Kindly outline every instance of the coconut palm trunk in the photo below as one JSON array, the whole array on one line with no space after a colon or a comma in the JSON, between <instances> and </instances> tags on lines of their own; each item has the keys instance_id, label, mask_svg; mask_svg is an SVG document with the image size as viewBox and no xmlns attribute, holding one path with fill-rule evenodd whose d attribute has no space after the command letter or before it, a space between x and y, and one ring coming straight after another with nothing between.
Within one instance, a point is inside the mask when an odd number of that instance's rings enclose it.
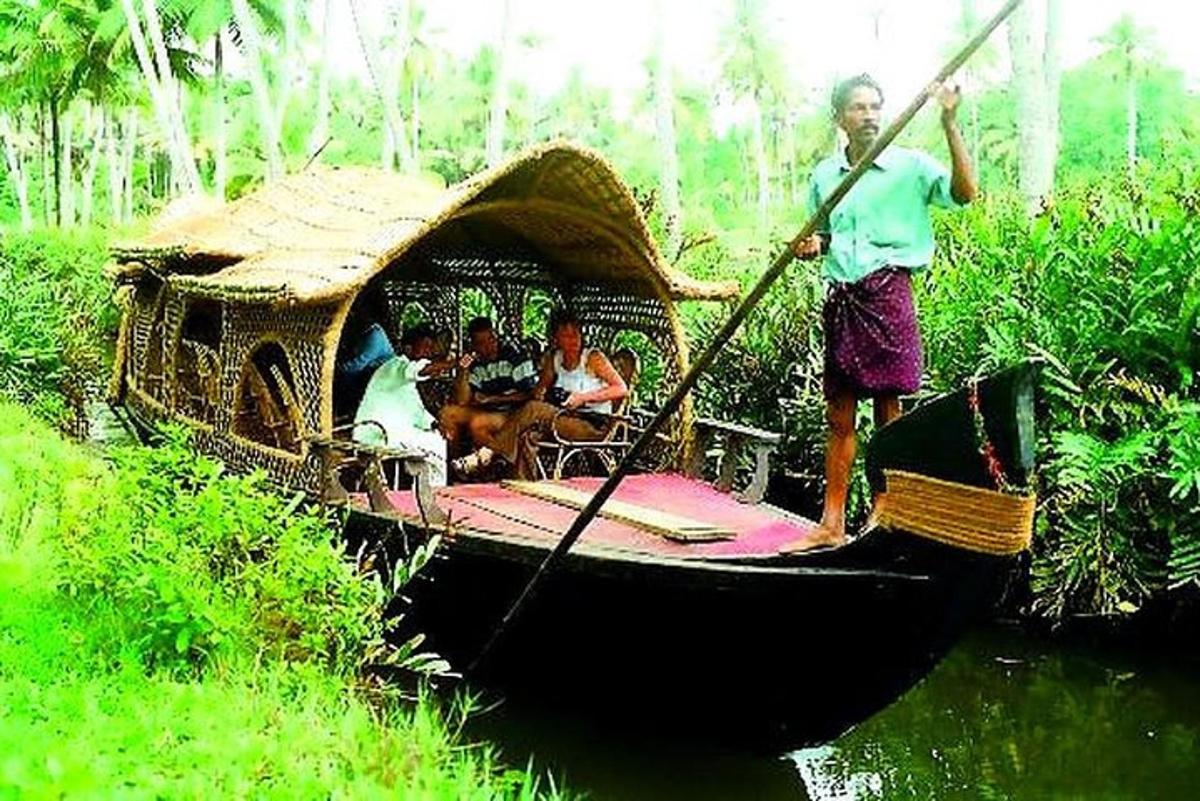
<instances>
[{"instance_id":1,"label":"coconut palm trunk","mask_svg":"<svg viewBox=\"0 0 1200 801\"><path fill-rule=\"evenodd\" d=\"M145 33L139 16L132 0L121 0L134 52L151 97L152 105L170 159L183 191L197 191L201 185L197 168L192 155L191 146L177 99L177 90L171 70L156 6L153 0L143 0L142 6L146 18ZM150 49L146 43L147 37L150 41Z\"/></svg>"},{"instance_id":2,"label":"coconut palm trunk","mask_svg":"<svg viewBox=\"0 0 1200 801\"><path fill-rule=\"evenodd\" d=\"M768 164L762 118L763 113L757 92L751 95L751 119L752 147L757 177L757 206L759 214L759 224L765 230L767 225L770 202L770 173Z\"/></svg>"},{"instance_id":3,"label":"coconut palm trunk","mask_svg":"<svg viewBox=\"0 0 1200 801\"><path fill-rule=\"evenodd\" d=\"M73 226L76 220L73 153L74 139L75 115L69 112L61 115L60 124L60 143L59 160L61 165L57 178L59 185L56 190L61 207L59 218L59 226Z\"/></svg>"},{"instance_id":4,"label":"coconut palm trunk","mask_svg":"<svg viewBox=\"0 0 1200 801\"><path fill-rule=\"evenodd\" d=\"M128 108L126 112L126 121L124 126L125 140L122 158L123 164L123 193L122 216L123 221L127 223L132 222L134 207L133 197L134 193L134 160L136 156L136 148L139 120L136 108Z\"/></svg>"},{"instance_id":5,"label":"coconut palm trunk","mask_svg":"<svg viewBox=\"0 0 1200 801\"><path fill-rule=\"evenodd\" d=\"M1044 209L1053 191L1057 112L1051 113L1048 107L1050 100L1048 89L1046 56L1049 28L1043 29L1042 36L1036 36L1040 25L1045 23L1045 18L1036 16L1033 4L1025 3L1015 11L1009 21L1009 41L1012 64L1012 80L1016 98L1019 153L1018 166L1018 183L1027 213L1034 217ZM1057 59L1056 42L1051 49Z\"/></svg>"},{"instance_id":6,"label":"coconut palm trunk","mask_svg":"<svg viewBox=\"0 0 1200 801\"><path fill-rule=\"evenodd\" d=\"M333 0L325 0L318 34L321 44L319 62L317 66L317 96L316 117L308 141L307 152L309 160L314 158L325 144L328 138L331 109L329 70L329 61L331 37L329 35Z\"/></svg>"},{"instance_id":7,"label":"coconut palm trunk","mask_svg":"<svg viewBox=\"0 0 1200 801\"><path fill-rule=\"evenodd\" d=\"M1138 122L1137 89L1134 77L1134 59L1130 47L1127 51L1125 66L1126 126L1126 154L1127 168L1131 172L1135 169L1137 158L1137 128Z\"/></svg>"},{"instance_id":8,"label":"coconut palm trunk","mask_svg":"<svg viewBox=\"0 0 1200 801\"><path fill-rule=\"evenodd\" d=\"M28 175L25 168L24 158L19 145L18 132L7 114L0 114L0 139L3 143L8 174L18 201L22 231L31 231L33 222L28 192Z\"/></svg>"},{"instance_id":9,"label":"coconut palm trunk","mask_svg":"<svg viewBox=\"0 0 1200 801\"><path fill-rule=\"evenodd\" d=\"M372 85L379 100L384 122L384 133L381 151L384 169L394 170L396 166L396 154L405 140L405 128L398 101L398 86L394 76L403 60L403 54L390 61L386 68L380 62L377 56L377 48L363 27L356 0L349 0L350 7L355 29L367 66Z\"/></svg>"},{"instance_id":10,"label":"coconut palm trunk","mask_svg":"<svg viewBox=\"0 0 1200 801\"><path fill-rule=\"evenodd\" d=\"M218 30L214 38L214 56L215 90L213 118L215 154L214 159L214 194L218 200L225 200L228 179L227 142L227 116L225 90L223 28Z\"/></svg>"},{"instance_id":11,"label":"coconut palm trunk","mask_svg":"<svg viewBox=\"0 0 1200 801\"><path fill-rule=\"evenodd\" d=\"M511 44L511 0L503 0L499 43L493 80L485 147L486 159L489 166L497 164L503 158L508 101L508 73Z\"/></svg>"},{"instance_id":12,"label":"coconut palm trunk","mask_svg":"<svg viewBox=\"0 0 1200 801\"><path fill-rule=\"evenodd\" d=\"M254 100L266 163L266 172L268 179L275 179L283 174L283 161L280 149L279 117L272 108L268 84L263 65L262 55L263 49L259 38L257 26L254 20L247 0L232 0L232 6L242 37L246 66Z\"/></svg>"},{"instance_id":13,"label":"coconut palm trunk","mask_svg":"<svg viewBox=\"0 0 1200 801\"><path fill-rule=\"evenodd\" d=\"M102 107L95 106L89 116L89 128L92 145L81 171L81 190L79 222L85 226L90 225L94 209L94 193L95 179L102 156L107 135L106 124L106 113Z\"/></svg>"},{"instance_id":14,"label":"coconut palm trunk","mask_svg":"<svg viewBox=\"0 0 1200 801\"><path fill-rule=\"evenodd\" d=\"M654 105L660 169L660 186L664 224L665 244L668 258L675 259L679 256L682 240L682 214L679 186L679 172L676 133L674 123L674 97L672 89L669 62L667 58L663 0L655 0L654 7L655 66L654 73Z\"/></svg>"}]
</instances>

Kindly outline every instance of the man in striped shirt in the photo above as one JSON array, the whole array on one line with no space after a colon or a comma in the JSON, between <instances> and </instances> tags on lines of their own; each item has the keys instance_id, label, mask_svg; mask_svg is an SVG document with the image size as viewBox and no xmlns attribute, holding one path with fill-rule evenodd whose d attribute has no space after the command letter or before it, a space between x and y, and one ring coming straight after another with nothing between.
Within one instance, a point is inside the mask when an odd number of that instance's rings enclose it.
<instances>
[{"instance_id":1,"label":"man in striped shirt","mask_svg":"<svg viewBox=\"0 0 1200 801\"><path fill-rule=\"evenodd\" d=\"M471 350L460 358L454 384L453 402L443 408L439 417L442 431L452 448L466 434L476 447L490 445L494 434L502 427L510 411L529 399L537 380L537 370L528 355L513 345L501 342L496 334L491 319L476 316L468 325L468 337Z\"/></svg>"}]
</instances>

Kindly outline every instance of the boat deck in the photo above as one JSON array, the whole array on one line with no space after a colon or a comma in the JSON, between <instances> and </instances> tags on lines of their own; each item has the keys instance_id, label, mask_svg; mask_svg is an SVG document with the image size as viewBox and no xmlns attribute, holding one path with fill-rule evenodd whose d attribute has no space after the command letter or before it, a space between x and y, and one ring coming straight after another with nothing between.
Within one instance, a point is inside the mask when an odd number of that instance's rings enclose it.
<instances>
[{"instance_id":1,"label":"boat deck","mask_svg":"<svg viewBox=\"0 0 1200 801\"><path fill-rule=\"evenodd\" d=\"M776 556L780 546L808 537L816 524L766 504L749 505L700 481L675 474L642 474L625 477L610 500L645 510L649 516L664 514L699 522L734 533L731 538L706 541L680 542L612 517L598 516L583 533L575 550L622 551L661 557L692 559L753 560ZM437 504L449 515L457 535L517 539L551 547L563 535L578 514L578 509L551 500L532 496L510 486L492 483L454 485L436 490ZM411 491L392 491L388 496L404 520L419 524L421 518ZM590 495L604 482L602 478L583 477L539 484L563 487ZM365 497L355 501L365 505Z\"/></svg>"}]
</instances>

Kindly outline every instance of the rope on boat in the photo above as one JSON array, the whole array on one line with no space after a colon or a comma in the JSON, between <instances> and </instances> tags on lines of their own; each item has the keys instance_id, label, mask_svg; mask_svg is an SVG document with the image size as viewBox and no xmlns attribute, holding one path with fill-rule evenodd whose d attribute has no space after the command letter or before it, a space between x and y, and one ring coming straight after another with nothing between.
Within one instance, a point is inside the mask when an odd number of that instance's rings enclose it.
<instances>
[{"instance_id":1,"label":"rope on boat","mask_svg":"<svg viewBox=\"0 0 1200 801\"><path fill-rule=\"evenodd\" d=\"M1012 494L897 470L884 470L887 492L880 496L876 517L878 524L884 528L900 529L945 544L981 553L1000 556L1014 555L1027 549L1031 544L1036 494Z\"/></svg>"}]
</instances>

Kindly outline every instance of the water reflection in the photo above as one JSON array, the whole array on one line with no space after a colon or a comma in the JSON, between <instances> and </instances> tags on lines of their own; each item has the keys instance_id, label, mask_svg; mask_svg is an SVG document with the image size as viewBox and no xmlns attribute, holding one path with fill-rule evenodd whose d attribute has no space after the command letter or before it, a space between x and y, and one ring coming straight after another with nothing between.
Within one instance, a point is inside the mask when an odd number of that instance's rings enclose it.
<instances>
[{"instance_id":1,"label":"water reflection","mask_svg":"<svg viewBox=\"0 0 1200 801\"><path fill-rule=\"evenodd\" d=\"M923 682L900 701L833 743L776 757L638 736L635 710L630 712L629 726L617 731L552 711L511 707L476 724L473 734L499 743L509 761L520 765L529 755L591 799L813 799L819 801L857 799L1193 799L1200 784L1200 668L1176 655L1109 652L1039 640L1018 630L990 629L972 634Z\"/></svg>"},{"instance_id":2,"label":"water reflection","mask_svg":"<svg viewBox=\"0 0 1200 801\"><path fill-rule=\"evenodd\" d=\"M1120 799L1143 798L1195 798L1200 781L1200 683L1195 664L1180 663L1162 654L1156 657L1095 652L1076 648L1039 652L1040 645L1015 632L990 632L969 637L927 680L898 703L830 745L791 754L811 798L829 801L844 799L1055 798Z\"/></svg>"}]
</instances>

